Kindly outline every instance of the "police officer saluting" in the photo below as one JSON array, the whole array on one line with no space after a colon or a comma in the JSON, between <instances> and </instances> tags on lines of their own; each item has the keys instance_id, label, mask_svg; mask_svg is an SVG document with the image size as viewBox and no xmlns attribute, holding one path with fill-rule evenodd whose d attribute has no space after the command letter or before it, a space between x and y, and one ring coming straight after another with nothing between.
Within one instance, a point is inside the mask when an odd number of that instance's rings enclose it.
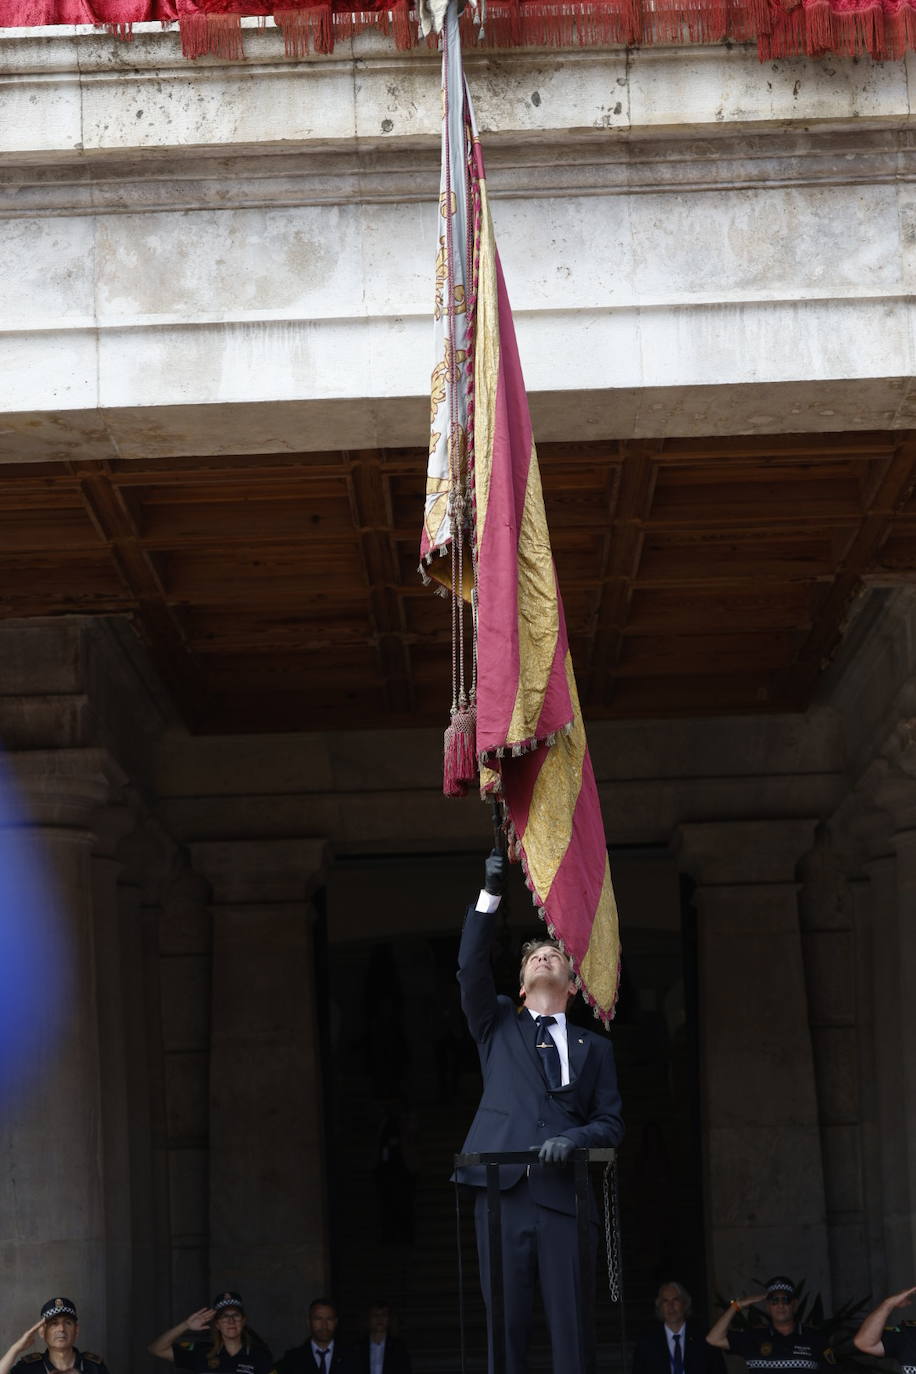
<instances>
[{"instance_id":1,"label":"police officer saluting","mask_svg":"<svg viewBox=\"0 0 916 1374\"><path fill-rule=\"evenodd\" d=\"M0 1361L0 1374L65 1374L75 1371L79 1374L109 1374L100 1356L77 1350L75 1343L78 1333L78 1320L76 1306L69 1298L57 1297L47 1301L42 1308L39 1321L12 1345ZM40 1334L47 1347L44 1352L25 1353ZM37 1370L38 1363L43 1363L42 1371Z\"/></svg>"},{"instance_id":2,"label":"police officer saluting","mask_svg":"<svg viewBox=\"0 0 916 1374\"><path fill-rule=\"evenodd\" d=\"M274 1364L270 1351L248 1328L241 1295L228 1291L217 1295L211 1308L200 1309L181 1323L161 1334L148 1348L152 1355L172 1362L180 1369L199 1374L217 1371L221 1374L273 1374ZM212 1341L197 1341L186 1336L186 1332L199 1333L206 1331L213 1324Z\"/></svg>"},{"instance_id":3,"label":"police officer saluting","mask_svg":"<svg viewBox=\"0 0 916 1374\"><path fill-rule=\"evenodd\" d=\"M817 1374L833 1363L832 1352L828 1350L826 1334L813 1328L803 1327L796 1322L797 1292L794 1283L783 1275L768 1280L765 1293L733 1300L707 1334L707 1344L743 1357L750 1374L772 1374L789 1369ZM743 1309L759 1302L765 1302L768 1321L766 1326L730 1332L729 1327L736 1314Z\"/></svg>"},{"instance_id":4,"label":"police officer saluting","mask_svg":"<svg viewBox=\"0 0 916 1374\"><path fill-rule=\"evenodd\" d=\"M911 1304L916 1296L916 1288L911 1287L889 1296L865 1318L854 1338L856 1348L866 1354L879 1357L888 1356L898 1361L903 1371L911 1370L916 1364L916 1325L911 1320L898 1326L891 1326L890 1321L895 1311Z\"/></svg>"}]
</instances>

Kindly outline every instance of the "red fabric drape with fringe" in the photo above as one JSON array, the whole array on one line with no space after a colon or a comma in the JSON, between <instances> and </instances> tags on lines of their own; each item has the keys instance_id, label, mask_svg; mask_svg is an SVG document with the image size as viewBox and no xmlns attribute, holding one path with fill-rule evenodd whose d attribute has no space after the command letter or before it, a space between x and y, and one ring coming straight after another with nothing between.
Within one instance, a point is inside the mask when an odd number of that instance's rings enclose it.
<instances>
[{"instance_id":1,"label":"red fabric drape with fringe","mask_svg":"<svg viewBox=\"0 0 916 1374\"><path fill-rule=\"evenodd\" d=\"M864 55L893 60L916 45L916 0L571 0L567 3L544 0L488 0L485 37L481 40L468 12L462 19L462 41L466 46L505 47L541 46L576 47L756 41L761 61L800 55ZM402 50L420 41L409 0L364 0L357 5L340 0L204 0L0 0L0 27L97 25L129 38L132 24L148 21L179 24L184 54L192 59L207 54L238 60L244 56L241 17L272 16L283 33L288 56L331 52L336 42L378 27Z\"/></svg>"}]
</instances>

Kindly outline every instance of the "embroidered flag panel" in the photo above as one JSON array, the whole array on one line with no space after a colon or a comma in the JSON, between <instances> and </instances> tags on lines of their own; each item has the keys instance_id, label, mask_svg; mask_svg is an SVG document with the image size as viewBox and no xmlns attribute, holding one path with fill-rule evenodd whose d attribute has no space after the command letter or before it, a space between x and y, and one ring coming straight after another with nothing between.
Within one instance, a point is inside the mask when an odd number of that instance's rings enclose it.
<instances>
[{"instance_id":1,"label":"embroidered flag panel","mask_svg":"<svg viewBox=\"0 0 916 1374\"><path fill-rule=\"evenodd\" d=\"M430 458L421 547L422 563L436 573L439 562L448 568L454 599L471 601L475 656L471 697L476 709L476 751L482 794L498 797L505 808L509 838L541 915L569 956L586 999L604 1020L613 1016L620 968L618 921L596 782L588 752L553 558L527 400L508 296L496 247L481 146L461 62L457 19L450 5L443 32L443 164L436 275L436 348L432 382ZM457 561L454 547L467 545Z\"/></svg>"}]
</instances>

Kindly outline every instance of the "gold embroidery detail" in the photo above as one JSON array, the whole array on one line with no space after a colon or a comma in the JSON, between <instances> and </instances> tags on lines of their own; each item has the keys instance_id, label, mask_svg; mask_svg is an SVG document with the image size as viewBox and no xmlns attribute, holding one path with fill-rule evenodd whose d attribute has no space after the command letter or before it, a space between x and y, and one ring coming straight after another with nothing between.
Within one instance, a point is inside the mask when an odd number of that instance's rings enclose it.
<instances>
[{"instance_id":1,"label":"gold embroidery detail","mask_svg":"<svg viewBox=\"0 0 916 1374\"><path fill-rule=\"evenodd\" d=\"M617 906L608 863L606 859L602 889L592 923L588 947L579 969L582 980L597 1004L603 1008L613 1008L617 987L620 947Z\"/></svg>"},{"instance_id":2,"label":"gold embroidery detail","mask_svg":"<svg viewBox=\"0 0 916 1374\"><path fill-rule=\"evenodd\" d=\"M486 186L480 182L481 211L475 361L475 408L474 423L476 526L477 549L479 554L486 524L492 461L495 393L499 375L500 349L498 318L498 300L495 272L495 247Z\"/></svg>"},{"instance_id":3,"label":"gold embroidery detail","mask_svg":"<svg viewBox=\"0 0 916 1374\"><path fill-rule=\"evenodd\" d=\"M520 836L525 849L531 881L538 896L546 904L554 878L571 841L573 817L581 785L582 767L586 745L584 728L579 710L571 658L567 651L565 663L566 679L575 714L572 731L558 737L554 745L547 750L533 790L524 834Z\"/></svg>"},{"instance_id":4,"label":"gold embroidery detail","mask_svg":"<svg viewBox=\"0 0 916 1374\"><path fill-rule=\"evenodd\" d=\"M536 452L532 441L527 484L518 541L517 563L518 633L520 671L516 699L507 733L507 742L515 743L532 738L536 733L556 651L559 626L556 584Z\"/></svg>"}]
</instances>

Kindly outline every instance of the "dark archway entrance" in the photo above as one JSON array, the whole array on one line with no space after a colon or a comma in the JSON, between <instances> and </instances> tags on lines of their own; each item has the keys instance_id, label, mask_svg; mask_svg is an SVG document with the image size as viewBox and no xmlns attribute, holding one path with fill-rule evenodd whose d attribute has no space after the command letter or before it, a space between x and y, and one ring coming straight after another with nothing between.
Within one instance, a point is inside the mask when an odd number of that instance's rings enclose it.
<instances>
[{"instance_id":1,"label":"dark archway entrance","mask_svg":"<svg viewBox=\"0 0 916 1374\"><path fill-rule=\"evenodd\" d=\"M477 1057L459 1009L454 963L464 903L479 890L480 855L351 857L330 875L327 896L327 962L328 1164L335 1285L351 1333L361 1329L369 1301L382 1295L400 1312L403 1329L426 1369L457 1367L458 1336L454 1196L448 1181L451 1157L463 1139L480 1091ZM704 1233L700 1187L693 949L675 868L668 853L647 847L612 855L623 929L626 966L619 1009L611 1034L617 1055L628 1135L620 1155L626 1294L630 1332L648 1318L657 1283L676 1275L702 1300L705 1289ZM519 944L539 929L529 898L519 880L494 954L501 990L513 996ZM465 1228L463 1252L467 1314L473 1352L481 1351L482 1314L470 1228ZM616 1323L605 1292L599 1335L616 1338ZM578 1002L571 1015L594 1026L590 1012Z\"/></svg>"}]
</instances>

